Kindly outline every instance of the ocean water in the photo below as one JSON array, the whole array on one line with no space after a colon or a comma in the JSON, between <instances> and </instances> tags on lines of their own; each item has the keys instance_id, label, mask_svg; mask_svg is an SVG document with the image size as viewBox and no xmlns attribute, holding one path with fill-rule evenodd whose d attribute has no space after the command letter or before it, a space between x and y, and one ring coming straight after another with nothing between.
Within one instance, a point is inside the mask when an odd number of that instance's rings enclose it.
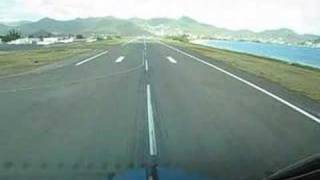
<instances>
[{"instance_id":1,"label":"ocean water","mask_svg":"<svg viewBox=\"0 0 320 180\"><path fill-rule=\"evenodd\" d=\"M267 57L273 58L287 62L291 63L295 63L303 65L307 65L313 67L320 68L320 48L316 48L300 47L284 45L277 44L261 43L241 41L217 40L205 40L203 41L196 41L196 43L208 46L224 49L252 54Z\"/></svg>"}]
</instances>

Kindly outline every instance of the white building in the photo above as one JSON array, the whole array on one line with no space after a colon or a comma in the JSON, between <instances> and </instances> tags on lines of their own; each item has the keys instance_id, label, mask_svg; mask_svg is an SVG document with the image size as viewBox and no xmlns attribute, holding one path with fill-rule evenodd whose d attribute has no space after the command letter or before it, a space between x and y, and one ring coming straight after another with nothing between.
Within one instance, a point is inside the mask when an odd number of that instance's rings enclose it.
<instances>
[{"instance_id":1,"label":"white building","mask_svg":"<svg viewBox=\"0 0 320 180\"><path fill-rule=\"evenodd\" d=\"M63 38L58 40L59 43L70 43L74 42L74 37L69 37L71 38Z\"/></svg>"},{"instance_id":2,"label":"white building","mask_svg":"<svg viewBox=\"0 0 320 180\"><path fill-rule=\"evenodd\" d=\"M40 40L37 38L19 38L21 39L17 39L9 42L7 44L19 45L20 44L35 44Z\"/></svg>"},{"instance_id":3,"label":"white building","mask_svg":"<svg viewBox=\"0 0 320 180\"><path fill-rule=\"evenodd\" d=\"M56 43L60 40L56 37L50 37L46 38L43 38L43 40L36 43L39 45L47 45Z\"/></svg>"},{"instance_id":4,"label":"white building","mask_svg":"<svg viewBox=\"0 0 320 180\"><path fill-rule=\"evenodd\" d=\"M21 39L17 39L9 42L6 44L12 44L16 45L23 44L32 44L32 41L28 38L19 38Z\"/></svg>"}]
</instances>

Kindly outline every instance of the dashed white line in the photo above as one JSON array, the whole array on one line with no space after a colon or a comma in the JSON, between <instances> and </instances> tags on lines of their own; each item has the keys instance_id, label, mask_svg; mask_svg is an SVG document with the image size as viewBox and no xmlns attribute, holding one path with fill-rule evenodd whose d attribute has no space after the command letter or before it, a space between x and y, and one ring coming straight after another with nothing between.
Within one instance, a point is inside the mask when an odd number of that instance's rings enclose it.
<instances>
[{"instance_id":1,"label":"dashed white line","mask_svg":"<svg viewBox=\"0 0 320 180\"><path fill-rule=\"evenodd\" d=\"M124 60L124 56L122 56L118 57L115 61L115 63L119 63L123 61Z\"/></svg>"},{"instance_id":2,"label":"dashed white line","mask_svg":"<svg viewBox=\"0 0 320 180\"><path fill-rule=\"evenodd\" d=\"M145 71L148 72L149 67L148 66L148 62L149 61L145 60Z\"/></svg>"},{"instance_id":3,"label":"dashed white line","mask_svg":"<svg viewBox=\"0 0 320 180\"><path fill-rule=\"evenodd\" d=\"M75 64L77 66L78 66L85 63L90 61L94 59L107 53L109 52L107 51L105 51L103 52L91 57L81 61Z\"/></svg>"},{"instance_id":4,"label":"dashed white line","mask_svg":"<svg viewBox=\"0 0 320 180\"><path fill-rule=\"evenodd\" d=\"M155 156L157 155L157 151L156 138L155 133L154 120L152 104L151 97L150 86L151 85L147 84L147 115L148 123L149 141L149 152L151 156Z\"/></svg>"},{"instance_id":5,"label":"dashed white line","mask_svg":"<svg viewBox=\"0 0 320 180\"><path fill-rule=\"evenodd\" d=\"M298 112L311 119L312 120L317 121L315 122L320 123L320 119L315 116L296 106L278 96L260 87L255 84L248 81L229 72L219 67L205 61L199 58L185 52L181 50L171 46L161 42L159 43L161 44L184 55L185 55L199 62L209 66L229 76L234 78L251 87L267 95L284 104L297 112Z\"/></svg>"},{"instance_id":6,"label":"dashed white line","mask_svg":"<svg viewBox=\"0 0 320 180\"><path fill-rule=\"evenodd\" d=\"M177 62L176 60L169 56L167 56L167 58L169 61L170 62L174 64L178 63Z\"/></svg>"}]
</instances>

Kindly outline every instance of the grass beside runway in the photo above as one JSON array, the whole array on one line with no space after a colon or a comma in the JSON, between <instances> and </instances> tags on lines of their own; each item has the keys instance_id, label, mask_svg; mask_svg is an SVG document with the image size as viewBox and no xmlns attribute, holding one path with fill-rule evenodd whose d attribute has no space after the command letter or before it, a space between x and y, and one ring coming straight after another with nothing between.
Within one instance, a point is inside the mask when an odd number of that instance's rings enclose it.
<instances>
[{"instance_id":1,"label":"grass beside runway","mask_svg":"<svg viewBox=\"0 0 320 180\"><path fill-rule=\"evenodd\" d=\"M294 64L290 64L273 59L269 58L261 57L253 55L218 49L190 43L183 43L178 41L168 40L163 40L167 43L188 49L194 52L217 61L221 61L227 65L269 80L273 82L277 83L286 88L290 90L306 96L317 101L320 101L320 70L308 67L298 65Z\"/></svg>"},{"instance_id":2,"label":"grass beside runway","mask_svg":"<svg viewBox=\"0 0 320 180\"><path fill-rule=\"evenodd\" d=\"M20 73L29 71L42 66L63 60L74 58L80 58L91 55L96 54L100 51L104 50L113 45L122 43L122 42L127 40L125 39L115 39L113 40L103 40L89 43L83 42L78 42L67 44L57 44L48 46L44 46L39 48L26 50L24 49L19 49L8 51L0 51L0 76Z\"/></svg>"}]
</instances>

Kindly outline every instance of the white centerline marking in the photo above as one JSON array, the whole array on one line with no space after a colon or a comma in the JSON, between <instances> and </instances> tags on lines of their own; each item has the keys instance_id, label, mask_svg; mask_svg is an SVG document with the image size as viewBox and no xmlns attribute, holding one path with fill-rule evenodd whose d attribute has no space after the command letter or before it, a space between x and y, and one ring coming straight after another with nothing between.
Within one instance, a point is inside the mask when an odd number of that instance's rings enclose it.
<instances>
[{"instance_id":1,"label":"white centerline marking","mask_svg":"<svg viewBox=\"0 0 320 180\"><path fill-rule=\"evenodd\" d=\"M169 56L167 56L167 58L171 63L176 64L178 62L176 60Z\"/></svg>"},{"instance_id":2,"label":"white centerline marking","mask_svg":"<svg viewBox=\"0 0 320 180\"><path fill-rule=\"evenodd\" d=\"M145 60L145 71L148 72L149 67L148 66L148 62L149 61Z\"/></svg>"},{"instance_id":3,"label":"white centerline marking","mask_svg":"<svg viewBox=\"0 0 320 180\"><path fill-rule=\"evenodd\" d=\"M107 53L109 52L107 51L105 51L103 52L91 57L77 63L74 65L78 66L85 63L90 61L94 59Z\"/></svg>"},{"instance_id":4,"label":"white centerline marking","mask_svg":"<svg viewBox=\"0 0 320 180\"><path fill-rule=\"evenodd\" d=\"M161 42L159 43L169 48L187 56L199 62L209 66L219 71L240 81L245 84L250 86L259 91L267 95L284 104L294 110L317 122L318 123L320 123L320 119L315 116L296 106L278 96L258 86L227 71L214 65L203 60L199 58L185 52L181 50L171 46Z\"/></svg>"},{"instance_id":5,"label":"white centerline marking","mask_svg":"<svg viewBox=\"0 0 320 180\"><path fill-rule=\"evenodd\" d=\"M123 61L124 60L124 56L122 56L118 57L115 61L115 63L119 63Z\"/></svg>"},{"instance_id":6,"label":"white centerline marking","mask_svg":"<svg viewBox=\"0 0 320 180\"><path fill-rule=\"evenodd\" d=\"M150 86L151 85L147 84L147 115L148 121L149 139L149 152L151 156L155 156L157 155L157 151L156 140L155 133L154 120L152 104L151 97Z\"/></svg>"}]
</instances>

